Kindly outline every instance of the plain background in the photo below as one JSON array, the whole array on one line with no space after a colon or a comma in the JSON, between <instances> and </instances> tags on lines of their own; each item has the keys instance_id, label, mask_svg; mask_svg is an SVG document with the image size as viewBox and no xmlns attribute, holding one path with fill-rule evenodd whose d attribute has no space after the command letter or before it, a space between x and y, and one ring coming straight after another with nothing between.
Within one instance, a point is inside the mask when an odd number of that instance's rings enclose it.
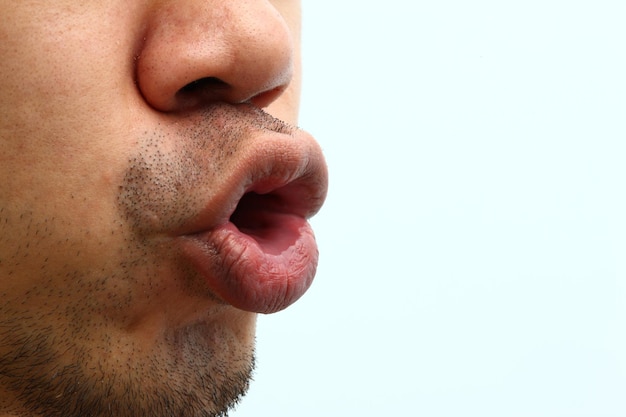
<instances>
[{"instance_id":1,"label":"plain background","mask_svg":"<svg viewBox=\"0 0 626 417\"><path fill-rule=\"evenodd\" d=\"M330 194L324 210L313 220L321 252L320 270L312 288L296 305L276 315L259 317L258 368L251 390L233 417L383 416L475 417L626 417L626 1L523 1L451 0L407 2L304 0L304 85L300 125L318 138L327 156L331 174Z\"/></svg>"}]
</instances>

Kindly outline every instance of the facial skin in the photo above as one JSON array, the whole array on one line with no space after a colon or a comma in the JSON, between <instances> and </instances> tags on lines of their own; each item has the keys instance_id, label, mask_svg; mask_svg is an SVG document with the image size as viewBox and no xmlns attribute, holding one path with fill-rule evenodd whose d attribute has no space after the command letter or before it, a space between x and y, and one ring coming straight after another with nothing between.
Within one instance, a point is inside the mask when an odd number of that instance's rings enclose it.
<instances>
[{"instance_id":1,"label":"facial skin","mask_svg":"<svg viewBox=\"0 0 626 417\"><path fill-rule=\"evenodd\" d=\"M253 367L256 312L270 313L289 306L307 289L315 271L317 253L306 220L320 208L325 196L327 180L324 159L312 137L290 126L297 121L299 86L299 3L295 0L110 0L0 1L0 153L0 416L222 416L245 393Z\"/></svg>"}]
</instances>

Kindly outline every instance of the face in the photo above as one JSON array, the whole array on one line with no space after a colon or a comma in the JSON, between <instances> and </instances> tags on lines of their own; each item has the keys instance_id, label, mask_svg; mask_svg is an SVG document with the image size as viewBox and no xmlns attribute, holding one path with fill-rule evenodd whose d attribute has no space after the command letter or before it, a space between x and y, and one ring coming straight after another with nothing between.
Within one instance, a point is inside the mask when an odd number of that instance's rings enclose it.
<instances>
[{"instance_id":1,"label":"face","mask_svg":"<svg viewBox=\"0 0 626 417\"><path fill-rule=\"evenodd\" d=\"M309 135L295 127L299 89L299 5L296 0L166 0L4 1L0 21L0 373L0 415L95 416L221 416L244 394L253 368L255 314L279 311L297 300L308 288L315 272L317 249L307 219L319 209L326 194L326 169L319 148Z\"/></svg>"}]
</instances>

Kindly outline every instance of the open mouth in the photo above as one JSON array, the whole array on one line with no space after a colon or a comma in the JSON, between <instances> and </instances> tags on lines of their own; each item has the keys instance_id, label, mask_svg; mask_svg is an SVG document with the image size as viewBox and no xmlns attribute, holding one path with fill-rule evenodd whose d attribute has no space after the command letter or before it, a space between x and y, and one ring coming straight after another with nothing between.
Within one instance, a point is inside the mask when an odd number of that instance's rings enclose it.
<instances>
[{"instance_id":1,"label":"open mouth","mask_svg":"<svg viewBox=\"0 0 626 417\"><path fill-rule=\"evenodd\" d=\"M254 240L260 247L262 251L270 255L279 255L294 245L299 236L301 227L306 223L306 219L294 212L292 205L285 196L286 190L281 189L270 193L262 194L252 191L244 194L230 218L230 220L240 232Z\"/></svg>"},{"instance_id":2,"label":"open mouth","mask_svg":"<svg viewBox=\"0 0 626 417\"><path fill-rule=\"evenodd\" d=\"M219 141L234 137L240 141L240 146L232 161L221 174L222 180L216 184L208 177L198 183L201 188L192 191L207 196L197 208L196 213L175 232L182 254L206 282L208 289L221 300L241 310L259 313L272 313L286 308L302 296L312 283L317 268L318 252L314 234L308 221L320 208L326 196L327 184L327 169L321 150L309 134L293 129L287 130L274 119L245 107L225 107L212 108L215 119L221 122L214 126L216 131L233 133L231 135L221 134L212 139ZM237 123L223 124L236 115Z\"/></svg>"},{"instance_id":3,"label":"open mouth","mask_svg":"<svg viewBox=\"0 0 626 417\"><path fill-rule=\"evenodd\" d=\"M227 222L203 232L193 234L183 239L184 251L191 261L205 278L214 293L228 303L242 310L263 313L271 313L281 310L294 302L305 292L312 282L317 264L317 248L311 228L306 218L307 211L302 203L302 187L288 185L267 193L249 191L243 195Z\"/></svg>"},{"instance_id":4,"label":"open mouth","mask_svg":"<svg viewBox=\"0 0 626 417\"><path fill-rule=\"evenodd\" d=\"M264 313L276 312L295 302L309 287L314 277L317 264L318 254L314 236L307 219L318 208L311 201L311 189L306 183L295 181L276 188L276 181L269 181L262 185L256 184L241 197L227 221L205 231L189 235L187 239L183 239L186 254L207 281L213 293L235 307L243 310Z\"/></svg>"}]
</instances>

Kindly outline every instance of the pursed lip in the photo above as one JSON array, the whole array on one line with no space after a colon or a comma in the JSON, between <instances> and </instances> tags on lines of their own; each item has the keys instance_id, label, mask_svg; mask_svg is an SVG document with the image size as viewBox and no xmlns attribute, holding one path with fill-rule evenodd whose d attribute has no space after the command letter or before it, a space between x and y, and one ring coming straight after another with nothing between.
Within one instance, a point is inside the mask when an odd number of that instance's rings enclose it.
<instances>
[{"instance_id":1,"label":"pursed lip","mask_svg":"<svg viewBox=\"0 0 626 417\"><path fill-rule=\"evenodd\" d=\"M287 132L264 130L257 132L236 157L233 167L223 174L216 190L200 212L183 225L177 234L184 255L205 280L211 292L227 303L242 310L261 313L270 313L282 310L300 298L311 284L316 271L318 255L317 246L308 219L320 209L326 196L328 180L326 164L319 146L310 135L300 130L291 129Z\"/></svg>"}]
</instances>

